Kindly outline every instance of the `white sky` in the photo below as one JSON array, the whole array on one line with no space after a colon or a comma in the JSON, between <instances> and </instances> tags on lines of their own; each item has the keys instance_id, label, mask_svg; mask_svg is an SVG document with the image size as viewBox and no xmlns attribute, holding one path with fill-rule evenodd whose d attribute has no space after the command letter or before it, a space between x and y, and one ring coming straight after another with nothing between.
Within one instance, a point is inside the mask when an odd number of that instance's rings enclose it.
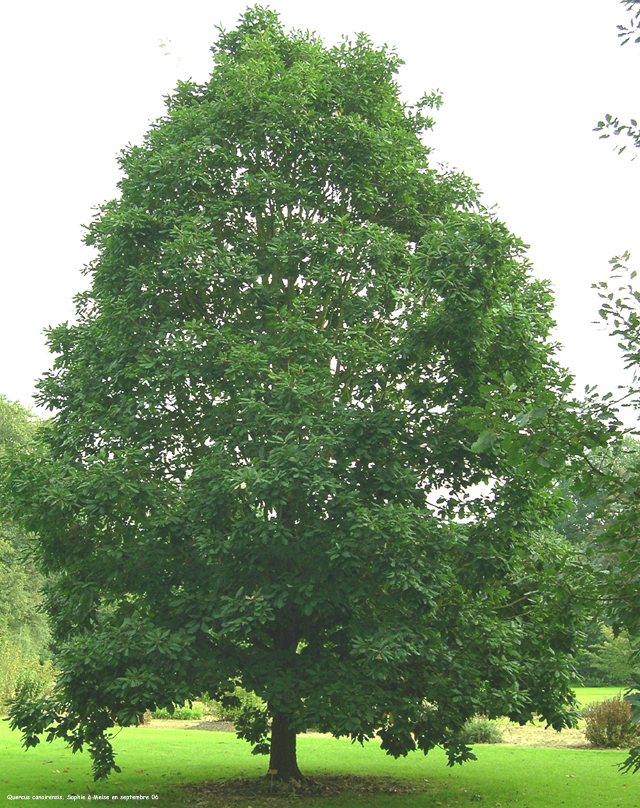
<instances>
[{"instance_id":1,"label":"white sky","mask_svg":"<svg viewBox=\"0 0 640 808\"><path fill-rule=\"evenodd\" d=\"M619 46L616 27L630 16L616 0L423 0L376 3L369 0L272 0L286 27L313 29L332 45L343 35L365 30L376 44L394 45L406 63L399 77L406 100L417 100L424 91L439 88L445 97L431 141L434 159L467 172L483 188L485 204L497 204L500 218L529 245L537 275L553 280L557 303L558 339L565 345L562 360L576 375L578 390L595 383L604 392L624 380L618 348L597 324L598 299L590 284L607 278L609 257L627 250L640 259L640 159L632 163L633 148L618 156L613 153L613 140L599 140L592 127L608 112L625 119L640 114L638 75L640 45ZM72 296L87 285L80 271L91 255L81 243L81 224L90 220L94 206L114 196L118 173L114 155L129 142L139 142L153 119L163 113L162 96L170 92L178 78L204 80L211 68L210 46L216 37L215 25L232 28L248 3L235 0L112 0L108 3L39 0L5 5L1 20L4 36L0 56L3 120L0 137L3 161L1 201L2 259L0 266L0 392L31 407L34 380L51 364L42 329L73 318Z\"/></svg>"}]
</instances>

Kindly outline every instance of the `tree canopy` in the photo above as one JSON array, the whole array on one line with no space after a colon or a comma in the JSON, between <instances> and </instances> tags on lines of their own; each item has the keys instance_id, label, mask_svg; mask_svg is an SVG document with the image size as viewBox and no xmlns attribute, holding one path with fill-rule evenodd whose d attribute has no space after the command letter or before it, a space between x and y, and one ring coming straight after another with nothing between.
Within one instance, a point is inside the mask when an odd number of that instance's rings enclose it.
<instances>
[{"instance_id":1,"label":"tree canopy","mask_svg":"<svg viewBox=\"0 0 640 808\"><path fill-rule=\"evenodd\" d=\"M278 777L300 777L295 751L296 734L310 727L363 742L377 735L389 755L444 745L452 763L473 757L459 737L464 723L478 711L526 722L538 714L557 729L572 723L571 664L580 606L570 583L580 570L567 545L540 532L556 512L543 448L520 466L474 425L473 413L492 406L498 390L506 393L500 417L517 424L519 438L545 437L550 402L561 399L569 384L553 358L551 297L547 284L533 279L522 242L479 203L476 186L464 175L432 166L423 140L440 97L426 95L414 108L401 102L395 75L402 61L389 47L375 48L365 35L330 48L309 32L285 32L276 14L255 6L213 46L214 72L205 84L180 83L142 143L122 151L120 196L102 206L86 234L98 255L88 268L93 286L77 298L77 322L52 329L48 337L56 365L39 383L40 403L55 413L37 451L5 457L2 475L6 510L39 536L39 564L56 578L47 597L63 670L52 699L14 704L11 726L23 728L29 746L45 731L92 750L96 778L116 767L107 735L110 726L136 723L145 710L184 702L207 690L211 697L230 697L239 682L265 699L267 711L247 711L236 727L258 752L268 752Z\"/></svg>"}]
</instances>

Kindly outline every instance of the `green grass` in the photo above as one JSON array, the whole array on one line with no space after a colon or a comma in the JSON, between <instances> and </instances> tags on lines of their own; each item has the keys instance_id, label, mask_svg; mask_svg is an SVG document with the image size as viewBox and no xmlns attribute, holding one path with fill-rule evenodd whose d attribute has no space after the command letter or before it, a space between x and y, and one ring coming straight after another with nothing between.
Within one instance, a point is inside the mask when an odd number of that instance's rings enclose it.
<instances>
[{"instance_id":1,"label":"green grass","mask_svg":"<svg viewBox=\"0 0 640 808\"><path fill-rule=\"evenodd\" d=\"M574 688L577 699L582 705L586 705L595 701L601 701L606 699L610 699L620 693L624 693L625 687L608 686L606 687L594 687L588 688L578 687Z\"/></svg>"},{"instance_id":2,"label":"green grass","mask_svg":"<svg viewBox=\"0 0 640 808\"><path fill-rule=\"evenodd\" d=\"M413 754L396 762L382 753L375 742L362 748L345 740L301 736L298 743L300 768L308 775L325 773L340 774L382 775L429 782L427 793L399 796L387 795L345 796L318 801L325 808L424 808L468 806L474 804L515 808L549 808L587 806L591 808L637 808L640 804L640 776L620 775L615 765L625 757L625 751L488 746L475 747L478 761L449 769L443 753ZM187 805L185 795L176 789L175 784L223 778L260 776L265 773L267 759L251 755L249 746L229 733L190 731L183 729L130 728L122 730L113 743L123 772L104 783L95 784L91 778L89 754L73 755L61 742L41 743L35 750L22 750L19 733L11 733L6 722L0 722L0 803L10 796L59 796L62 802L88 802L90 796L108 797L101 802L124 804L123 796L140 795L150 798L133 804L153 804L168 808ZM582 703L615 695L619 688L577 689L578 698ZM263 804L259 798L232 803L239 808L260 808ZM71 800L72 795L85 796L86 800ZM305 800L295 801L300 806L311 804ZM151 798L155 793L159 799L154 803Z\"/></svg>"},{"instance_id":3,"label":"green grass","mask_svg":"<svg viewBox=\"0 0 640 808\"><path fill-rule=\"evenodd\" d=\"M478 760L452 770L446 767L444 754L412 755L397 762L387 757L373 743L361 748L343 740L303 737L299 739L299 763L307 775L322 773L384 775L430 782L427 793L397 797L382 795L333 799L321 804L343 808L385 808L402 804L402 808L470 805L479 794L484 805L518 808L550 808L564 805L594 808L637 808L640 779L620 775L614 765L625 756L622 751L601 751L487 746L477 747ZM114 742L123 771L105 784L92 783L88 754L74 755L59 742L40 744L36 750L22 751L17 733L10 733L6 724L0 726L0 758L3 764L0 779L0 801L11 795L61 796L68 805L67 796L92 794L109 798L110 804L130 795L160 796L156 804L168 808L186 805L185 796L171 787L177 783L237 776L257 776L265 773L266 759L251 755L247 744L226 733L188 731L181 729L125 729ZM258 808L262 801L254 799L233 804L240 808Z\"/></svg>"}]
</instances>

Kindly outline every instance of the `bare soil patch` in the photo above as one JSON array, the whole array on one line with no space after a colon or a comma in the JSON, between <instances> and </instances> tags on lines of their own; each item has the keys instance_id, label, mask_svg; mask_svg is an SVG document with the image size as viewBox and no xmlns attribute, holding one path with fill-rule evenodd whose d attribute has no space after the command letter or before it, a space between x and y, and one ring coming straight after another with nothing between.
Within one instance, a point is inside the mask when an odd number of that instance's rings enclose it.
<instances>
[{"instance_id":1,"label":"bare soil patch","mask_svg":"<svg viewBox=\"0 0 640 808\"><path fill-rule=\"evenodd\" d=\"M226 721L208 720L206 719L186 728L190 729L210 731L229 732L235 732L235 725L231 722Z\"/></svg>"},{"instance_id":2,"label":"bare soil patch","mask_svg":"<svg viewBox=\"0 0 640 808\"><path fill-rule=\"evenodd\" d=\"M150 728L159 729L190 729L195 728L198 724L203 723L198 720L159 719L147 719L143 724L139 725L139 728L144 729ZM233 725L231 725L232 729L233 731Z\"/></svg>"},{"instance_id":3,"label":"bare soil patch","mask_svg":"<svg viewBox=\"0 0 640 808\"><path fill-rule=\"evenodd\" d=\"M544 724L528 725L521 726L510 722L501 722L497 725L503 733L503 740L505 744L520 746L556 748L592 748L586 740L584 731L580 729L565 729L559 732L551 728L545 729Z\"/></svg>"},{"instance_id":4,"label":"bare soil patch","mask_svg":"<svg viewBox=\"0 0 640 808\"><path fill-rule=\"evenodd\" d=\"M551 728L545 729L544 724L526 725L522 726L509 722L499 722L498 725L503 734L504 743L510 745L536 747L559 748L591 748L585 738L584 731L580 729L567 729L557 732ZM209 720L205 719L201 721L151 720L147 726L164 728L177 727L186 729L223 732L234 732L235 728L232 722ZM322 737L320 733L308 732L308 736Z\"/></svg>"}]
</instances>

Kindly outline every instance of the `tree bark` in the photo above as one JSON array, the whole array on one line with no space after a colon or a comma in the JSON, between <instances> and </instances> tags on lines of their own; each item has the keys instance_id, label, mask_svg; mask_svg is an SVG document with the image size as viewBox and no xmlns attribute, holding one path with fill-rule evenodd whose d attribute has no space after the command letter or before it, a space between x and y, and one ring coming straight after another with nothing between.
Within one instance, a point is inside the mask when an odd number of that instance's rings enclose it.
<instances>
[{"instance_id":1,"label":"tree bark","mask_svg":"<svg viewBox=\"0 0 640 808\"><path fill-rule=\"evenodd\" d=\"M271 736L271 744L269 770L271 776L278 780L303 780L304 778L298 767L296 752L296 731L289 728L288 718L283 714L277 713L272 717Z\"/></svg>"}]
</instances>

